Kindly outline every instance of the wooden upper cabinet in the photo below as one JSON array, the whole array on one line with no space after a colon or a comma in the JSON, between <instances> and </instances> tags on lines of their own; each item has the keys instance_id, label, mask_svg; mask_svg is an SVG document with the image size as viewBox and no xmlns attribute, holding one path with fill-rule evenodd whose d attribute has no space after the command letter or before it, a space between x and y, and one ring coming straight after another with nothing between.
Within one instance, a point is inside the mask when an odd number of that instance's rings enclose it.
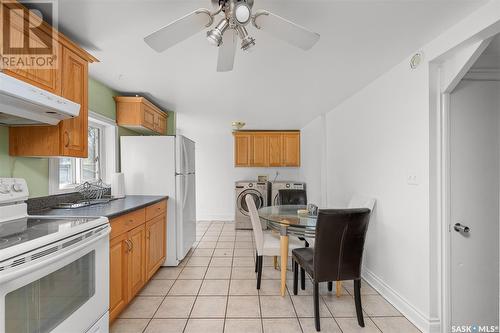
<instances>
[{"instance_id":1,"label":"wooden upper cabinet","mask_svg":"<svg viewBox=\"0 0 500 333\"><path fill-rule=\"evenodd\" d=\"M2 72L25 82L78 103L81 105L78 117L62 121L56 126L42 125L9 127L9 155L14 156L47 157L56 156L86 158L88 153L88 63L99 61L60 33L44 22L40 25L37 35L23 29L30 25L23 25L24 20L32 23L32 16L24 17L13 14L17 12L5 11L10 12L11 32L11 46L28 39L30 44L35 46L50 40L52 35L58 37L53 40L54 60L53 67L47 68L13 67L4 68ZM20 4L13 2L2 3L2 9L14 7L23 8Z\"/></svg>"},{"instance_id":2,"label":"wooden upper cabinet","mask_svg":"<svg viewBox=\"0 0 500 333\"><path fill-rule=\"evenodd\" d=\"M265 134L261 134L260 133L252 135L251 140L252 144L251 149L251 166L262 167L268 166L269 162L268 136Z\"/></svg>"},{"instance_id":3,"label":"wooden upper cabinet","mask_svg":"<svg viewBox=\"0 0 500 333\"><path fill-rule=\"evenodd\" d=\"M57 69L61 66L61 48L58 43L53 46L53 56L54 68L32 68L28 67L8 68L3 70L4 73L55 94L60 95L61 91L61 81L60 77L61 71ZM39 30L37 35L33 34L28 34L23 31L25 18L19 14L20 10L6 10L7 7L17 6L15 3L2 3L4 15L9 15L10 25L9 23L10 45L13 47L22 47L26 37L28 40L28 46L36 48L52 44L52 38L49 30L46 34L43 30ZM36 15L30 12L29 19L33 26L36 26L40 20Z\"/></svg>"},{"instance_id":4,"label":"wooden upper cabinet","mask_svg":"<svg viewBox=\"0 0 500 333\"><path fill-rule=\"evenodd\" d=\"M235 166L240 167L249 167L251 164L251 140L252 136L250 134L242 133L234 133L235 147Z\"/></svg>"},{"instance_id":5,"label":"wooden upper cabinet","mask_svg":"<svg viewBox=\"0 0 500 333\"><path fill-rule=\"evenodd\" d=\"M61 121L59 125L61 129L62 137L62 155L66 156L81 157L85 158L88 154L88 63L66 47L63 47L62 96L76 103L80 104L80 112L78 117Z\"/></svg>"},{"instance_id":6,"label":"wooden upper cabinet","mask_svg":"<svg viewBox=\"0 0 500 333\"><path fill-rule=\"evenodd\" d=\"M272 167L278 167L282 166L283 156L282 134L280 133L270 133L268 134L269 156L269 166Z\"/></svg>"},{"instance_id":7,"label":"wooden upper cabinet","mask_svg":"<svg viewBox=\"0 0 500 333\"><path fill-rule=\"evenodd\" d=\"M136 97L117 96L115 97L117 116L117 125L145 134L154 134L165 135L167 124L167 114L143 97L136 96Z\"/></svg>"},{"instance_id":8,"label":"wooden upper cabinet","mask_svg":"<svg viewBox=\"0 0 500 333\"><path fill-rule=\"evenodd\" d=\"M235 166L240 167L300 167L300 131L294 131L280 132L278 131L241 131L233 133L235 142Z\"/></svg>"},{"instance_id":9,"label":"wooden upper cabinet","mask_svg":"<svg viewBox=\"0 0 500 333\"><path fill-rule=\"evenodd\" d=\"M300 133L284 133L282 142L283 148L282 150L283 154L283 166L288 167L296 167L300 166L300 154L301 156L300 147Z\"/></svg>"}]
</instances>

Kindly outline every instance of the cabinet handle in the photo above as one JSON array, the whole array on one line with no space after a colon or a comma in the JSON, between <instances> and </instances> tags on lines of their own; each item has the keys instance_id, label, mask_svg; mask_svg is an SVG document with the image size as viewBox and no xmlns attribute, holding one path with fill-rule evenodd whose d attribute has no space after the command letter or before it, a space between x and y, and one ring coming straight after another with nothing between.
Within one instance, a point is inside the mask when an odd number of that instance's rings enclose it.
<instances>
[{"instance_id":1,"label":"cabinet handle","mask_svg":"<svg viewBox=\"0 0 500 333\"><path fill-rule=\"evenodd\" d=\"M127 246L127 252L131 252L132 248L130 240L127 239L125 242Z\"/></svg>"},{"instance_id":2,"label":"cabinet handle","mask_svg":"<svg viewBox=\"0 0 500 333\"><path fill-rule=\"evenodd\" d=\"M125 223L127 226L133 223L135 221L132 219L130 219L125 222Z\"/></svg>"},{"instance_id":3,"label":"cabinet handle","mask_svg":"<svg viewBox=\"0 0 500 333\"><path fill-rule=\"evenodd\" d=\"M64 133L64 146L67 147L69 146L70 140L69 134L66 130Z\"/></svg>"}]
</instances>

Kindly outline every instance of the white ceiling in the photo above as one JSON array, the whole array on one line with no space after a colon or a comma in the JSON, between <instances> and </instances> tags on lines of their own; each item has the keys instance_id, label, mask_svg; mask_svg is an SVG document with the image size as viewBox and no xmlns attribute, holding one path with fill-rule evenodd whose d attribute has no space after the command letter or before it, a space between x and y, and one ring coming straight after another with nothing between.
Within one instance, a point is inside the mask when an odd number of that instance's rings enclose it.
<instances>
[{"instance_id":1,"label":"white ceiling","mask_svg":"<svg viewBox=\"0 0 500 333\"><path fill-rule=\"evenodd\" d=\"M234 71L229 73L216 73L217 49L207 44L203 32L158 55L143 42L143 37L164 25L199 7L210 7L210 0L155 1L91 0L60 0L59 5L59 25L62 31L83 44L98 49L91 52L102 62L90 66L91 76L121 92L147 94L159 105L185 115L190 119L216 119L222 121L241 120L247 122L249 128L300 128L316 116L328 111L416 50L483 4L483 0L456 1L450 0L335 1L293 0L255 0L255 9L264 8L320 33L322 39L309 53L294 48L259 31L248 28L258 42L254 53L245 54L238 50Z\"/></svg>"}]
</instances>

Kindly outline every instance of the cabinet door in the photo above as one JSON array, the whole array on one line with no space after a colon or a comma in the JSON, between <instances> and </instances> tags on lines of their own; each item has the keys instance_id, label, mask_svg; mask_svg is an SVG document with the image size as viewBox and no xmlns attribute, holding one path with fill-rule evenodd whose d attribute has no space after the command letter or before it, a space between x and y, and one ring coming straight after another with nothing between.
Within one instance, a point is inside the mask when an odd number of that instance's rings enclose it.
<instances>
[{"instance_id":1,"label":"cabinet door","mask_svg":"<svg viewBox=\"0 0 500 333\"><path fill-rule=\"evenodd\" d=\"M149 280L154 274L164 261L166 256L166 216L167 215L163 214L151 220L146 223L146 279Z\"/></svg>"},{"instance_id":2,"label":"cabinet door","mask_svg":"<svg viewBox=\"0 0 500 333\"><path fill-rule=\"evenodd\" d=\"M61 91L59 74L60 57L59 50L62 48L57 44L53 45L52 66L46 66L51 68L31 68L27 66L25 68L21 67L9 68L4 69L4 73L55 94L60 95ZM28 31L24 31L23 23L24 19L22 16L16 14L16 11L7 11L9 14L10 22L9 26L10 44L11 47L22 47L25 43L25 39L28 39L28 45L33 48L46 47L52 43L52 37L48 34L43 33L38 29L38 36ZM31 14L30 21L33 26L39 25L34 21L39 19ZM43 58L49 60L49 58L44 56Z\"/></svg>"},{"instance_id":3,"label":"cabinet door","mask_svg":"<svg viewBox=\"0 0 500 333\"><path fill-rule=\"evenodd\" d=\"M300 133L283 133L283 142L282 140L283 148L283 166L288 167L296 167L300 166Z\"/></svg>"},{"instance_id":4,"label":"cabinet door","mask_svg":"<svg viewBox=\"0 0 500 333\"><path fill-rule=\"evenodd\" d=\"M250 158L251 138L251 134L235 134L235 166L240 167L246 166L250 166Z\"/></svg>"},{"instance_id":5,"label":"cabinet door","mask_svg":"<svg viewBox=\"0 0 500 333\"><path fill-rule=\"evenodd\" d=\"M143 114L142 125L147 128L153 131L155 130L155 118L156 112L145 105L143 105Z\"/></svg>"},{"instance_id":6,"label":"cabinet door","mask_svg":"<svg viewBox=\"0 0 500 333\"><path fill-rule=\"evenodd\" d=\"M128 232L128 239L131 244L131 249L128 253L128 272L129 270L128 279L128 300L130 301L144 285L146 281L145 258L145 226L144 224Z\"/></svg>"},{"instance_id":7,"label":"cabinet door","mask_svg":"<svg viewBox=\"0 0 500 333\"><path fill-rule=\"evenodd\" d=\"M268 135L269 165L269 166L274 167L278 167L282 166L283 162L282 136L282 134L280 133L272 133Z\"/></svg>"},{"instance_id":8,"label":"cabinet door","mask_svg":"<svg viewBox=\"0 0 500 333\"><path fill-rule=\"evenodd\" d=\"M122 235L111 239L110 244L110 292L109 303L110 321L114 320L127 304L128 300L127 291L128 261L127 257L128 253L127 240L127 234Z\"/></svg>"},{"instance_id":9,"label":"cabinet door","mask_svg":"<svg viewBox=\"0 0 500 333\"><path fill-rule=\"evenodd\" d=\"M88 82L88 64L89 63L67 48L63 46L62 73L62 96L81 105L79 116L75 118L61 121L60 126L61 130L62 156L87 158L88 153L88 112L87 108Z\"/></svg>"},{"instance_id":10,"label":"cabinet door","mask_svg":"<svg viewBox=\"0 0 500 333\"><path fill-rule=\"evenodd\" d=\"M166 130L166 117L162 114L160 112L156 112L154 118L154 131L161 135L164 135Z\"/></svg>"},{"instance_id":11,"label":"cabinet door","mask_svg":"<svg viewBox=\"0 0 500 333\"><path fill-rule=\"evenodd\" d=\"M268 135L264 133L260 134L261 133L252 135L251 158L250 162L251 166L260 167L264 167L268 166L269 155L268 144Z\"/></svg>"}]
</instances>

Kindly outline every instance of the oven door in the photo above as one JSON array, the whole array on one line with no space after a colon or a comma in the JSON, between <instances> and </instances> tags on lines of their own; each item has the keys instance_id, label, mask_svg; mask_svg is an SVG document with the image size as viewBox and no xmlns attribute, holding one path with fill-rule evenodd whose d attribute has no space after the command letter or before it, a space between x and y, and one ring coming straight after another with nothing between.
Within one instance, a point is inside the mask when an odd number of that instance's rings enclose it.
<instances>
[{"instance_id":1,"label":"oven door","mask_svg":"<svg viewBox=\"0 0 500 333\"><path fill-rule=\"evenodd\" d=\"M24 259L17 259L25 263L5 269L0 273L0 332L15 333L83 333L90 329L108 310L109 300L109 235L110 229L107 225L92 234L88 233L71 237L55 244L50 244L42 252L34 251L30 254L24 255Z\"/></svg>"}]
</instances>

